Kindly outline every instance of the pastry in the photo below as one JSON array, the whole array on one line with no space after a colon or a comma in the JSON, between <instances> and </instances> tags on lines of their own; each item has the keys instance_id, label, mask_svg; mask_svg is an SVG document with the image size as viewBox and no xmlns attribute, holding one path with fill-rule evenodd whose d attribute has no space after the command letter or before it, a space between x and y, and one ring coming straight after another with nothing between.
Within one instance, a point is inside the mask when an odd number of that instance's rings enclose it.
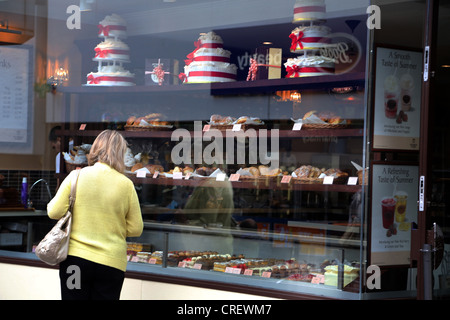
<instances>
[{"instance_id":1,"label":"pastry","mask_svg":"<svg viewBox=\"0 0 450 320\"><path fill-rule=\"evenodd\" d=\"M281 172L282 171L278 168L272 169L272 171L269 167L262 165L258 167L260 174L264 176L276 176L280 174Z\"/></svg>"},{"instance_id":2,"label":"pastry","mask_svg":"<svg viewBox=\"0 0 450 320\"><path fill-rule=\"evenodd\" d=\"M135 123L136 117L134 116L130 116L127 120L126 124L129 125L133 125L134 121Z\"/></svg>"},{"instance_id":3,"label":"pastry","mask_svg":"<svg viewBox=\"0 0 450 320\"><path fill-rule=\"evenodd\" d=\"M152 175L153 174L156 172L163 172L164 170L164 168L160 165L153 164L149 165L151 164L145 166L149 171Z\"/></svg>"},{"instance_id":4,"label":"pastry","mask_svg":"<svg viewBox=\"0 0 450 320\"><path fill-rule=\"evenodd\" d=\"M308 165L303 165L295 170L294 172L298 178L307 178L309 177L312 166Z\"/></svg>"},{"instance_id":5,"label":"pastry","mask_svg":"<svg viewBox=\"0 0 450 320\"><path fill-rule=\"evenodd\" d=\"M199 168L197 168L196 171L197 174L203 176L209 176L218 168L201 167Z\"/></svg>"},{"instance_id":6,"label":"pastry","mask_svg":"<svg viewBox=\"0 0 450 320\"><path fill-rule=\"evenodd\" d=\"M143 168L144 167L142 163L139 162L132 166L131 171L134 172L139 169Z\"/></svg>"},{"instance_id":7,"label":"pastry","mask_svg":"<svg viewBox=\"0 0 450 320\"><path fill-rule=\"evenodd\" d=\"M183 169L183 174L191 173L195 170L194 169L190 167L186 167L184 168Z\"/></svg>"}]
</instances>

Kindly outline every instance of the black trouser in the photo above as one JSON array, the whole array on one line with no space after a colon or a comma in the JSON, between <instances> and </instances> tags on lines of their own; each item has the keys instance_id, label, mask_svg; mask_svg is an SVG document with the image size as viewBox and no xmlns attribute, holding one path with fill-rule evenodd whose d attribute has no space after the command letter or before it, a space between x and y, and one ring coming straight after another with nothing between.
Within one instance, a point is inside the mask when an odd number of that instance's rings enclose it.
<instances>
[{"instance_id":1,"label":"black trouser","mask_svg":"<svg viewBox=\"0 0 450 320\"><path fill-rule=\"evenodd\" d=\"M118 269L93 262L88 260L73 256L69 256L66 260L60 263L60 267L59 271L61 287L61 296L62 300L119 300L124 278L124 272Z\"/></svg>"}]
</instances>

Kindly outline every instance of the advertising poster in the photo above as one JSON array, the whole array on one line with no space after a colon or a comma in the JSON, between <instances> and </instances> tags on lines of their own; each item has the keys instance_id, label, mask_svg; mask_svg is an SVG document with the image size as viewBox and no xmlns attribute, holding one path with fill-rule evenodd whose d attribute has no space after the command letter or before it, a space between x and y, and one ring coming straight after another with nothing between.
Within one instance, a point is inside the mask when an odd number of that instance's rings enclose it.
<instances>
[{"instance_id":1,"label":"advertising poster","mask_svg":"<svg viewBox=\"0 0 450 320\"><path fill-rule=\"evenodd\" d=\"M373 164L373 174L371 220L371 264L380 266L389 265L405 265L410 263L411 229L411 222L417 222L417 210L419 170L418 166L396 165L379 165Z\"/></svg>"},{"instance_id":2,"label":"advertising poster","mask_svg":"<svg viewBox=\"0 0 450 320\"><path fill-rule=\"evenodd\" d=\"M373 149L419 150L420 125L421 84L422 82L422 53L418 52L378 47L376 53L376 66L374 108L374 128Z\"/></svg>"}]
</instances>

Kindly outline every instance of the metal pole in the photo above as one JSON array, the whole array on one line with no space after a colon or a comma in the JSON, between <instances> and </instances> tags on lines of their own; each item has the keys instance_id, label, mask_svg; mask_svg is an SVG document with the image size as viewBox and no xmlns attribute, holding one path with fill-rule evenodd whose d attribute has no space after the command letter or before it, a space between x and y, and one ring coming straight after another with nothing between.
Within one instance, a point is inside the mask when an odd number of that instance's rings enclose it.
<instances>
[{"instance_id":1,"label":"metal pole","mask_svg":"<svg viewBox=\"0 0 450 320\"><path fill-rule=\"evenodd\" d=\"M337 287L340 291L341 290L344 288L344 249L340 250L341 254L341 258L339 263L338 264L338 272Z\"/></svg>"},{"instance_id":2,"label":"metal pole","mask_svg":"<svg viewBox=\"0 0 450 320\"><path fill-rule=\"evenodd\" d=\"M432 252L431 245L429 244L424 244L423 247L422 251L423 255L423 271L424 287L423 285L424 291L424 300L432 300L432 266L432 258L431 260Z\"/></svg>"},{"instance_id":3,"label":"metal pole","mask_svg":"<svg viewBox=\"0 0 450 320\"><path fill-rule=\"evenodd\" d=\"M167 268L167 264L168 250L168 240L169 234L170 233L166 232L164 234L164 242L163 255L162 266L163 268Z\"/></svg>"}]
</instances>

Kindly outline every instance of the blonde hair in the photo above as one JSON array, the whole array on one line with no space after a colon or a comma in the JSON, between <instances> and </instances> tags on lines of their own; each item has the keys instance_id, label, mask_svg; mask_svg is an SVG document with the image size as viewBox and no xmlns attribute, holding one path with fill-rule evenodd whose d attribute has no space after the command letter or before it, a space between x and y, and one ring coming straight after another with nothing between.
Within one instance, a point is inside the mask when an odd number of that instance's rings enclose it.
<instances>
[{"instance_id":1,"label":"blonde hair","mask_svg":"<svg viewBox=\"0 0 450 320\"><path fill-rule=\"evenodd\" d=\"M125 170L124 157L128 146L126 141L121 134L116 131L110 130L103 130L97 137L92 145L88 158L89 165L93 165L97 162L105 163L117 171L123 173Z\"/></svg>"}]
</instances>

